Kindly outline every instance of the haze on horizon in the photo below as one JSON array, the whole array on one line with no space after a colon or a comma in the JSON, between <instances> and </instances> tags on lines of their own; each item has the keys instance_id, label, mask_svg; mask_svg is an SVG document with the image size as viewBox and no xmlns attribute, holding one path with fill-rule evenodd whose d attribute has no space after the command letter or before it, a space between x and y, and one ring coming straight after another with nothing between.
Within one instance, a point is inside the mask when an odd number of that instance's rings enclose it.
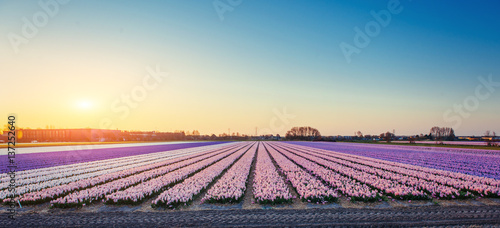
<instances>
[{"instance_id":1,"label":"haze on horizon","mask_svg":"<svg viewBox=\"0 0 500 228\"><path fill-rule=\"evenodd\" d=\"M8 113L17 113L19 127L41 128L50 125L60 128L106 127L127 130L197 130L204 134L231 132L253 135L256 127L280 134L295 126L311 126L318 129L322 135L351 135L358 130L366 134L378 134L395 129L397 134L426 134L432 126L454 127L456 135L482 135L487 129L500 133L500 67L500 22L498 1L432 1L428 0L346 1L255 1L241 0L241 4L230 5L227 0L185 1L60 1L52 0L28 1L0 0L0 47L1 103L0 114L6 123Z\"/></svg>"}]
</instances>

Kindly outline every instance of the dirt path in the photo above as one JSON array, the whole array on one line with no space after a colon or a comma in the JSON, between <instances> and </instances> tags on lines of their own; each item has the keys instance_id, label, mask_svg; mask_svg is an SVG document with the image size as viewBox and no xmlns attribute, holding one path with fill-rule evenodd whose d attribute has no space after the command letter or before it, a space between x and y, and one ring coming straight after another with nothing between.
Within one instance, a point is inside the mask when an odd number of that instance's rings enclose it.
<instances>
[{"instance_id":1,"label":"dirt path","mask_svg":"<svg viewBox=\"0 0 500 228\"><path fill-rule=\"evenodd\" d=\"M295 226L311 227L316 226L368 226L372 227L403 226L441 226L500 225L500 206L475 206L445 207L427 206L427 207L376 209L337 208L333 209L314 209L298 210L294 209L272 210L259 209L253 210L216 210L182 211L140 212L100 212L78 213L74 212L52 213L33 213L18 215L14 221L6 217L0 220L0 227L128 227L246 227Z\"/></svg>"}]
</instances>

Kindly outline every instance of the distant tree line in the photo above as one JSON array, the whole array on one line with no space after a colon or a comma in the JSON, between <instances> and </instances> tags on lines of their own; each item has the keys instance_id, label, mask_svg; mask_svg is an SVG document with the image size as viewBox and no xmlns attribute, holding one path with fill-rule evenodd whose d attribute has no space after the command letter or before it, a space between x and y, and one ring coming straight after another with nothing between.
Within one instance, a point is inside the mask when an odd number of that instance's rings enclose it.
<instances>
[{"instance_id":1,"label":"distant tree line","mask_svg":"<svg viewBox=\"0 0 500 228\"><path fill-rule=\"evenodd\" d=\"M308 126L304 127L294 127L286 133L285 138L288 140L320 140L321 136L320 132L316 129Z\"/></svg>"},{"instance_id":2,"label":"distant tree line","mask_svg":"<svg viewBox=\"0 0 500 228\"><path fill-rule=\"evenodd\" d=\"M455 136L454 131L452 128L444 127L440 127L434 126L436 127L432 127L430 131L430 135L431 139L436 141L440 141L442 142L444 140L451 141L455 140Z\"/></svg>"},{"instance_id":3,"label":"distant tree line","mask_svg":"<svg viewBox=\"0 0 500 228\"><path fill-rule=\"evenodd\" d=\"M390 142L394 139L395 135L392 133L388 131L389 132L383 133L380 134L380 138L389 143Z\"/></svg>"}]
</instances>

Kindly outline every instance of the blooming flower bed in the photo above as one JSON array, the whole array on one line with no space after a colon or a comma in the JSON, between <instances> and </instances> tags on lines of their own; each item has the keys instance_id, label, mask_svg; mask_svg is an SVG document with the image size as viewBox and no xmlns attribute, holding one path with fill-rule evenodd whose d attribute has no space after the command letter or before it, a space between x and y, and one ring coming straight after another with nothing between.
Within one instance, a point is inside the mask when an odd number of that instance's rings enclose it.
<instances>
[{"instance_id":1,"label":"blooming flower bed","mask_svg":"<svg viewBox=\"0 0 500 228\"><path fill-rule=\"evenodd\" d=\"M474 197L500 197L500 179L496 175L499 171L494 169L500 166L500 155L479 152L471 153L450 149L446 151L421 151L417 148L406 149L402 146L394 147L382 145L377 149L374 145L298 142L289 143L279 142L234 142L128 156L19 171L16 175L16 190L20 204L25 205L49 202L55 207L78 207L96 202L103 201L108 204L139 204L150 199L153 207L163 206L172 207L190 203L206 190L202 203L226 203L239 202L247 191L252 191L255 202L263 204L276 204L294 201L292 194L296 193L301 200L314 203L325 203L332 202L342 195L352 200L363 201L383 200L387 198L410 200L427 199L431 198L450 199ZM4 200L9 194L8 188L9 177L0 173L0 200ZM249 186L248 179L254 165L253 180Z\"/></svg>"},{"instance_id":2,"label":"blooming flower bed","mask_svg":"<svg viewBox=\"0 0 500 228\"><path fill-rule=\"evenodd\" d=\"M265 148L261 142L258 148L257 158L255 170L254 172L255 174L253 182L253 193L254 197L258 203L267 204L276 204L288 202L291 202L292 196L288 188L283 179L279 174L274 165Z\"/></svg>"},{"instance_id":3,"label":"blooming flower bed","mask_svg":"<svg viewBox=\"0 0 500 228\"><path fill-rule=\"evenodd\" d=\"M162 193L154 200L152 202L152 207L162 206L175 207L183 204L185 205L193 200L193 198L206 188L217 177L225 170L230 166L248 150L248 146L243 147L245 148L240 149L234 153L210 166L204 169L192 176Z\"/></svg>"},{"instance_id":4,"label":"blooming flower bed","mask_svg":"<svg viewBox=\"0 0 500 228\"><path fill-rule=\"evenodd\" d=\"M304 201L320 203L328 202L332 202L336 200L338 196L336 192L332 189L327 186L307 172L295 164L272 147L266 145L266 148L274 159L281 170L286 176L288 180L296 190L302 200Z\"/></svg>"},{"instance_id":5,"label":"blooming flower bed","mask_svg":"<svg viewBox=\"0 0 500 228\"><path fill-rule=\"evenodd\" d=\"M169 159L151 164L128 169L117 172L110 173L69 183L70 184L60 185L40 190L40 191L31 192L21 196L20 201L26 204L34 204L46 202L52 199L63 196L71 192L110 182L114 184L125 181L125 182L131 180L126 178L131 175L137 175L143 178L151 178L156 175L160 175L172 168L177 168L180 166L201 160L206 158L212 156L212 153L216 153L220 151L220 149L214 149L216 150L206 152L201 156L198 154L190 155L186 157L181 157L173 159ZM172 167L167 165L172 164ZM84 197L82 194L80 197ZM146 171L146 173L141 173ZM113 185L111 184L106 186Z\"/></svg>"},{"instance_id":6,"label":"blooming flower bed","mask_svg":"<svg viewBox=\"0 0 500 228\"><path fill-rule=\"evenodd\" d=\"M252 162L255 156L258 143L255 143L243 157L235 163L213 187L209 189L203 199L205 201L212 203L232 203L240 201L244 194L245 193L248 176L251 168Z\"/></svg>"}]
</instances>

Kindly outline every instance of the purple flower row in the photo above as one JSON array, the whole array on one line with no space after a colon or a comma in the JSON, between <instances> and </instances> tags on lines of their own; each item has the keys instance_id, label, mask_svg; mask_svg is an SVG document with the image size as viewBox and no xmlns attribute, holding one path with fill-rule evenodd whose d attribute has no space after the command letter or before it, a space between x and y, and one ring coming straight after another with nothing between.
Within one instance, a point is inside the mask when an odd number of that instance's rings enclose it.
<instances>
[{"instance_id":1,"label":"purple flower row","mask_svg":"<svg viewBox=\"0 0 500 228\"><path fill-rule=\"evenodd\" d=\"M492 178L500 180L500 155L496 155L486 154L478 152L474 154L465 152L458 148L446 148L446 151L424 148L409 146L391 146L371 144L351 143L335 143L313 142L288 142L291 144L300 145L344 153L380 159L396 162L436 169L462 173L476 176Z\"/></svg>"},{"instance_id":2,"label":"purple flower row","mask_svg":"<svg viewBox=\"0 0 500 228\"><path fill-rule=\"evenodd\" d=\"M423 182L426 180L444 185L451 186L459 190L466 191L473 191L479 194L500 196L500 181L494 179L469 175L460 173L456 173L428 168L387 161L354 155L346 155L341 153L337 153L329 151L317 151L317 153L330 156L335 157L365 165L373 167L377 167L389 171L402 174L411 177L415 177L419 179ZM316 148L311 150L317 150Z\"/></svg>"}]
</instances>

